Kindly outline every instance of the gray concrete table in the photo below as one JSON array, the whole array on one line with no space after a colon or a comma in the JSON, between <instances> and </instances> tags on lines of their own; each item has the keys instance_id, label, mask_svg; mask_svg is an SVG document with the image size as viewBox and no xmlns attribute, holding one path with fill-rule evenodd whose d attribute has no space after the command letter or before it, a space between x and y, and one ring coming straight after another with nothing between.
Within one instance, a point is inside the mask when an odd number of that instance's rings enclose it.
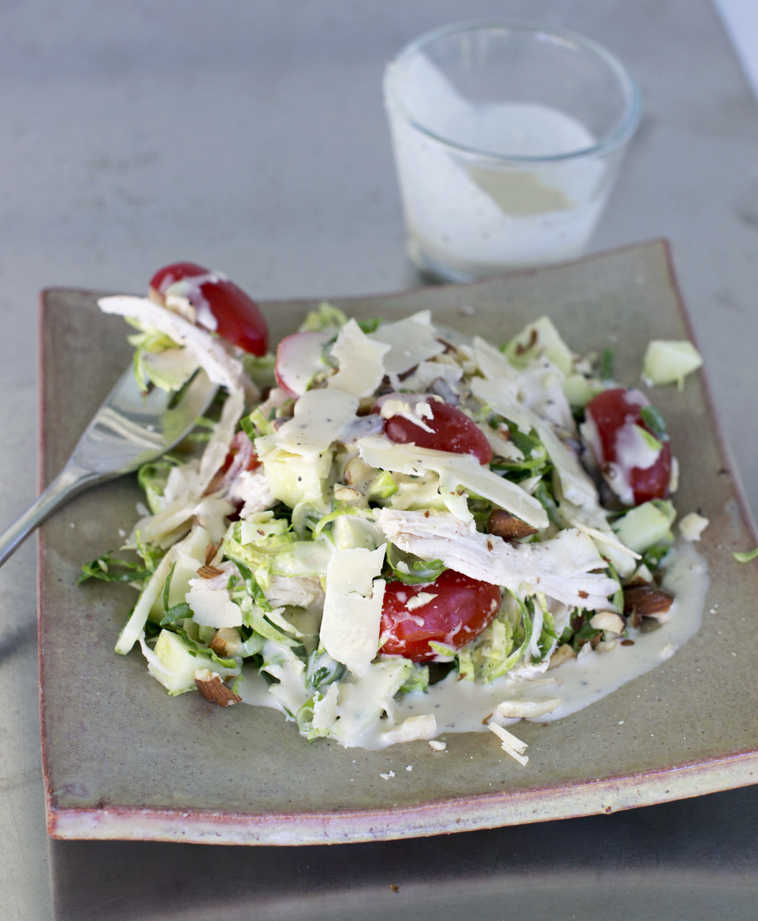
<instances>
[{"instance_id":1,"label":"gray concrete table","mask_svg":"<svg viewBox=\"0 0 758 921\"><path fill-rule=\"evenodd\" d=\"M407 39L428 28L458 18L500 15L572 27L608 44L629 65L643 87L647 114L593 248L664 235L671 239L684 293L709 367L718 407L753 509L758 510L755 344L758 340L758 112L718 18L706 0L572 0L469 0L464 9L453 0L296 2L99 4L89 0L33 0L1 7L0 120L2 127L0 302L5 323L0 342L0 427L5 434L1 460L0 520L9 521L33 499L36 487L36 297L41 286L57 284L132 290L142 286L153 268L180 257L217 265L262 297L390 291L417 281L405 260L399 205L379 89L383 64ZM566 918L755 918L758 798L755 788L612 816L437 839L332 848L239 850L152 844L50 843L45 836L39 756L34 620L36 555L31 541L0 572L0 693L5 709L0 731L0 914L8 921L42 921L58 919L206 918L319 918L440 916Z\"/></svg>"}]
</instances>

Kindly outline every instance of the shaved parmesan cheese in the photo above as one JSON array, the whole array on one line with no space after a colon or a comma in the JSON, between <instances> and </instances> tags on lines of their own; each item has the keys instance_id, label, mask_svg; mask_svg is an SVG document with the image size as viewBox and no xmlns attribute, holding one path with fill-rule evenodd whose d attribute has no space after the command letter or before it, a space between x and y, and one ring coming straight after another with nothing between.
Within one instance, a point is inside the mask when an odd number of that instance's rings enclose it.
<instances>
[{"instance_id":1,"label":"shaved parmesan cheese","mask_svg":"<svg viewBox=\"0 0 758 921\"><path fill-rule=\"evenodd\" d=\"M431 311L425 310L399 321L382 324L369 338L389 346L390 350L384 357L385 372L391 376L405 373L423 361L443 352L445 347L437 338L437 331L431 323Z\"/></svg>"},{"instance_id":2,"label":"shaved parmesan cheese","mask_svg":"<svg viewBox=\"0 0 758 921\"><path fill-rule=\"evenodd\" d=\"M384 580L378 579L382 569L386 544L373 551L363 548L335 549L326 569L326 589L320 639L328 654L357 674L365 672L378 650L381 615L385 584Z\"/></svg>"},{"instance_id":3,"label":"shaved parmesan cheese","mask_svg":"<svg viewBox=\"0 0 758 921\"><path fill-rule=\"evenodd\" d=\"M419 592L409 598L405 605L406 610L411 611L424 606L432 601L437 597L437 593L425 592Z\"/></svg>"},{"instance_id":4,"label":"shaved parmesan cheese","mask_svg":"<svg viewBox=\"0 0 758 921\"><path fill-rule=\"evenodd\" d=\"M528 762L528 757L524 754L528 745L503 727L492 721L487 723L488 729L498 736L501 741L501 746L504 752L505 752L520 764L525 767Z\"/></svg>"},{"instance_id":5,"label":"shaved parmesan cheese","mask_svg":"<svg viewBox=\"0 0 758 921\"><path fill-rule=\"evenodd\" d=\"M331 445L355 418L359 400L357 396L336 389L329 388L306 391L294 404L294 417L284 424L272 437L277 446L290 452L306 456L319 454Z\"/></svg>"},{"instance_id":6,"label":"shaved parmesan cheese","mask_svg":"<svg viewBox=\"0 0 758 921\"><path fill-rule=\"evenodd\" d=\"M501 379L516 382L518 378L518 372L501 352L481 337L476 336L473 340L473 351L475 362L486 379Z\"/></svg>"},{"instance_id":7,"label":"shaved parmesan cheese","mask_svg":"<svg viewBox=\"0 0 758 921\"><path fill-rule=\"evenodd\" d=\"M362 397L372 394L382 381L385 373L383 358L392 349L389 344L371 339L361 329L354 319L343 325L335 343L331 350L331 355L338 361L339 371L328 380L328 386Z\"/></svg>"},{"instance_id":8,"label":"shaved parmesan cheese","mask_svg":"<svg viewBox=\"0 0 758 921\"><path fill-rule=\"evenodd\" d=\"M358 440L359 451L364 461L371 466L409 475L422 476L429 471L437 473L440 479L440 490L453 493L459 487L489 500L538 529L548 527L548 517L541 503L527 493L519 486L499 476L481 464L473 456L417 447L411 444L395 444L385 437L374 436Z\"/></svg>"},{"instance_id":9,"label":"shaved parmesan cheese","mask_svg":"<svg viewBox=\"0 0 758 921\"><path fill-rule=\"evenodd\" d=\"M471 389L474 396L491 407L509 421L515 423L523 432L528 432L534 427L536 420L535 414L517 400L516 387L504 378L489 380L482 378L472 378L471 383Z\"/></svg>"},{"instance_id":10,"label":"shaved parmesan cheese","mask_svg":"<svg viewBox=\"0 0 758 921\"><path fill-rule=\"evenodd\" d=\"M190 586L186 599L193 613L193 619L198 625L218 628L242 626L243 621L241 608L231 600L225 588L209 588L205 586L202 578L190 580Z\"/></svg>"}]
</instances>

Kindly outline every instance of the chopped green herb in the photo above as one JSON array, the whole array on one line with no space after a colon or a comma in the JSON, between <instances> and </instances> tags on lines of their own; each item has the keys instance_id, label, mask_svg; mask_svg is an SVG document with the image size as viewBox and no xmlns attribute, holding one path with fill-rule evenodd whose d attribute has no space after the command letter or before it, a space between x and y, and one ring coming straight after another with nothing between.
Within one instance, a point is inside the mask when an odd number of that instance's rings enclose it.
<instances>
[{"instance_id":1,"label":"chopped green herb","mask_svg":"<svg viewBox=\"0 0 758 921\"><path fill-rule=\"evenodd\" d=\"M360 320L357 322L362 331L367 335L376 331L384 320L378 317L373 317Z\"/></svg>"},{"instance_id":2,"label":"chopped green herb","mask_svg":"<svg viewBox=\"0 0 758 921\"><path fill-rule=\"evenodd\" d=\"M248 567L238 560L234 560L235 563L244 581L245 588L250 595L257 606L263 611L272 611L271 606L267 599L263 590L252 574Z\"/></svg>"},{"instance_id":3,"label":"chopped green herb","mask_svg":"<svg viewBox=\"0 0 758 921\"><path fill-rule=\"evenodd\" d=\"M174 625L193 616L192 610L186 602L182 602L166 610L165 614L160 621L160 626L163 627Z\"/></svg>"},{"instance_id":4,"label":"chopped green herb","mask_svg":"<svg viewBox=\"0 0 758 921\"><path fill-rule=\"evenodd\" d=\"M662 560L671 548L671 543L657 543L647 549L643 554L642 561L649 569L654 570L658 568Z\"/></svg>"},{"instance_id":5,"label":"chopped green herb","mask_svg":"<svg viewBox=\"0 0 758 921\"><path fill-rule=\"evenodd\" d=\"M614 379L615 367L615 350L612 348L604 348L601 354L598 375L602 380L608 381Z\"/></svg>"},{"instance_id":6,"label":"chopped green herb","mask_svg":"<svg viewBox=\"0 0 758 921\"><path fill-rule=\"evenodd\" d=\"M386 559L395 579L409 585L413 585L434 582L446 568L441 560L426 561L400 550L393 544L387 544Z\"/></svg>"},{"instance_id":7,"label":"chopped green herb","mask_svg":"<svg viewBox=\"0 0 758 921\"><path fill-rule=\"evenodd\" d=\"M550 488L543 479L537 486L533 493L534 497L542 504L549 518L552 523L560 526L560 516L558 507Z\"/></svg>"},{"instance_id":8,"label":"chopped green herb","mask_svg":"<svg viewBox=\"0 0 758 921\"><path fill-rule=\"evenodd\" d=\"M90 562L83 565L77 583L81 584L91 579L95 579L108 582L141 583L147 580L151 574L152 570L139 563L115 557L110 552L101 555Z\"/></svg>"},{"instance_id":9,"label":"chopped green herb","mask_svg":"<svg viewBox=\"0 0 758 921\"><path fill-rule=\"evenodd\" d=\"M641 408L640 415L645 425L655 438L662 441L667 439L667 433L665 421L659 411L653 405L648 405Z\"/></svg>"},{"instance_id":10,"label":"chopped green herb","mask_svg":"<svg viewBox=\"0 0 758 921\"><path fill-rule=\"evenodd\" d=\"M323 650L318 649L312 651L308 657L306 668L306 687L311 690L316 691L333 682L341 679L345 672L345 666L332 658Z\"/></svg>"},{"instance_id":11,"label":"chopped green herb","mask_svg":"<svg viewBox=\"0 0 758 921\"><path fill-rule=\"evenodd\" d=\"M143 541L139 530L135 532L136 552L142 559L149 572L153 572L164 555L166 551L162 548L150 544Z\"/></svg>"}]
</instances>

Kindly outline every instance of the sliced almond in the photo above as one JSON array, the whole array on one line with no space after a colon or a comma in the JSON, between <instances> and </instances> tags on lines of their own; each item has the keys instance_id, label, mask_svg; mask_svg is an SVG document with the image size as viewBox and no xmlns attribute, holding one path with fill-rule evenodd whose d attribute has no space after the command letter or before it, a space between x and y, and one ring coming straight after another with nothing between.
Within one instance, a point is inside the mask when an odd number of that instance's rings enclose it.
<instances>
[{"instance_id":1,"label":"sliced almond","mask_svg":"<svg viewBox=\"0 0 758 921\"><path fill-rule=\"evenodd\" d=\"M615 637L610 639L604 639L599 642L595 648L597 653L602 653L609 652L616 648L619 639Z\"/></svg>"},{"instance_id":2,"label":"sliced almond","mask_svg":"<svg viewBox=\"0 0 758 921\"><path fill-rule=\"evenodd\" d=\"M233 657L239 653L241 644L240 640L240 636L237 628L232 627L230 628L218 628L208 646L220 657Z\"/></svg>"},{"instance_id":3,"label":"sliced almond","mask_svg":"<svg viewBox=\"0 0 758 921\"><path fill-rule=\"evenodd\" d=\"M242 698L233 692L224 682L219 674L205 669L200 669L195 672L194 680L198 690L203 697L214 704L225 707L241 702Z\"/></svg>"},{"instance_id":4,"label":"sliced almond","mask_svg":"<svg viewBox=\"0 0 758 921\"><path fill-rule=\"evenodd\" d=\"M222 542L220 541L215 544L209 544L206 551L205 560L205 565L211 565L220 547Z\"/></svg>"},{"instance_id":5,"label":"sliced almond","mask_svg":"<svg viewBox=\"0 0 758 921\"><path fill-rule=\"evenodd\" d=\"M526 343L517 343L515 350L516 355L522 355L534 347L538 341L537 329L532 328L530 331L529 337Z\"/></svg>"},{"instance_id":6,"label":"sliced almond","mask_svg":"<svg viewBox=\"0 0 758 921\"><path fill-rule=\"evenodd\" d=\"M197 575L206 579L210 579L223 574L223 570L211 565L204 564L198 568Z\"/></svg>"},{"instance_id":7,"label":"sliced almond","mask_svg":"<svg viewBox=\"0 0 758 921\"><path fill-rule=\"evenodd\" d=\"M487 532L506 540L521 539L537 533L536 529L511 513L501 509L496 509L491 512L488 520L487 527Z\"/></svg>"},{"instance_id":8,"label":"sliced almond","mask_svg":"<svg viewBox=\"0 0 758 921\"><path fill-rule=\"evenodd\" d=\"M337 484L334 487L334 496L335 500L350 503L355 503L359 502L361 498L361 493L355 488L347 485Z\"/></svg>"},{"instance_id":9,"label":"sliced almond","mask_svg":"<svg viewBox=\"0 0 758 921\"><path fill-rule=\"evenodd\" d=\"M552 669L557 667L567 661L576 657L576 653L571 645L565 644L558 647L550 658L548 669Z\"/></svg>"},{"instance_id":10,"label":"sliced almond","mask_svg":"<svg viewBox=\"0 0 758 921\"><path fill-rule=\"evenodd\" d=\"M590 621L590 626L594 629L603 631L618 636L622 634L625 628L625 622L617 613L610 611L599 611L593 615Z\"/></svg>"},{"instance_id":11,"label":"sliced almond","mask_svg":"<svg viewBox=\"0 0 758 921\"><path fill-rule=\"evenodd\" d=\"M672 595L660 589L647 585L637 585L624 588L624 614L636 617L650 617L659 618L669 610L674 600Z\"/></svg>"}]
</instances>

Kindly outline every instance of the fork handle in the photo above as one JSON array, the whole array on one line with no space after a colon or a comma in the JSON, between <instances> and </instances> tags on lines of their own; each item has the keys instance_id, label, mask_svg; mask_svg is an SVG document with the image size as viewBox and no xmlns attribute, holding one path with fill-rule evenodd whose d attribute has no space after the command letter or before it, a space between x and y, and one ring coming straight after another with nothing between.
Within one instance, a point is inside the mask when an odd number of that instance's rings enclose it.
<instances>
[{"instance_id":1,"label":"fork handle","mask_svg":"<svg viewBox=\"0 0 758 921\"><path fill-rule=\"evenodd\" d=\"M56 476L28 510L0 536L0 566L13 553L33 529L43 522L52 512L87 486L103 478L98 474L86 471L70 463Z\"/></svg>"}]
</instances>

